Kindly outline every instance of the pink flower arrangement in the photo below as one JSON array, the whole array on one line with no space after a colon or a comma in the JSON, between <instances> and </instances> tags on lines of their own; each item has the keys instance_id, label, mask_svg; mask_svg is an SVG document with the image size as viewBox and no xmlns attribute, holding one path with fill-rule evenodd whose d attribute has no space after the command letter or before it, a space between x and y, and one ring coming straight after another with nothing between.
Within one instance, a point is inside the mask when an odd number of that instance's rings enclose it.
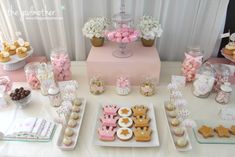
<instances>
[{"instance_id":1,"label":"pink flower arrangement","mask_svg":"<svg viewBox=\"0 0 235 157\"><path fill-rule=\"evenodd\" d=\"M133 42L137 40L139 35L139 31L134 29L135 28L131 28L126 25L121 26L123 27L117 29L113 31L107 32L106 35L108 39L108 40L119 43L128 43Z\"/></svg>"}]
</instances>

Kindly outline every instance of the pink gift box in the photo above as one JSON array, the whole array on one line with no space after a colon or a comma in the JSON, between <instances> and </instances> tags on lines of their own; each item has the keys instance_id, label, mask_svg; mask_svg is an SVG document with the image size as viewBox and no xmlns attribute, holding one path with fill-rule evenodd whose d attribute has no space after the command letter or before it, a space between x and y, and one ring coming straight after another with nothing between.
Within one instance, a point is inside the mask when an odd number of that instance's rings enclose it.
<instances>
[{"instance_id":1,"label":"pink gift box","mask_svg":"<svg viewBox=\"0 0 235 157\"><path fill-rule=\"evenodd\" d=\"M92 47L90 51L89 55L87 59L87 71L89 80L93 76L100 76L104 80L105 84L116 86L116 80L118 76L125 76L129 77L132 85L139 85L146 76L150 76L156 78L157 83L159 82L160 72L160 68L161 64L158 52L155 46L151 47L143 47L140 42L135 42L128 44L128 49L134 52L132 57L126 58L117 58L112 55L113 51L118 48L117 43L106 41L103 47Z\"/></svg>"}]
</instances>

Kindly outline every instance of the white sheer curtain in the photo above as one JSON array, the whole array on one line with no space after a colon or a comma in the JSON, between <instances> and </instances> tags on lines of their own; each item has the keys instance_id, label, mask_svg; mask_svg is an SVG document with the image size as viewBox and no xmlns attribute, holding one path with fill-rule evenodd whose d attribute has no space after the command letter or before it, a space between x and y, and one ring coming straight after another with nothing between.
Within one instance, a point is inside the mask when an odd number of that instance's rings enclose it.
<instances>
[{"instance_id":1,"label":"white sheer curtain","mask_svg":"<svg viewBox=\"0 0 235 157\"><path fill-rule=\"evenodd\" d=\"M113 14L119 11L119 0L6 0L0 0L0 28L8 37L15 38L15 31L21 31L24 37L31 42L36 54L46 55L49 56L50 51L52 48L63 47L67 49L72 60L85 60L89 52L91 42L82 35L82 26L90 17L99 16L106 16L110 18ZM162 60L182 60L184 52L188 47L200 47L204 52L206 58L218 52L219 36L223 29L227 7L229 0L144 0L126 0L126 9L133 17L136 22L139 17L143 15L151 15L159 19L162 25L164 32L161 38L158 39L157 46ZM36 10L55 11L55 15L49 18L47 17L34 16L32 17L26 15L23 19L19 14L26 13L25 11ZM19 13L16 15L12 13Z\"/></svg>"}]
</instances>

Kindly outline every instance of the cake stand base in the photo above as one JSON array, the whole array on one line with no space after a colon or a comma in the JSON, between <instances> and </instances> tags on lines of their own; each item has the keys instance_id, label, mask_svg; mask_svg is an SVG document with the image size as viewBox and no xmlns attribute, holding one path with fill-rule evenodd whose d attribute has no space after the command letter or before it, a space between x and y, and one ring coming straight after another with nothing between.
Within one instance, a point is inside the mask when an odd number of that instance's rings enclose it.
<instances>
[{"instance_id":1,"label":"cake stand base","mask_svg":"<svg viewBox=\"0 0 235 157\"><path fill-rule=\"evenodd\" d=\"M118 58L127 58L133 55L133 51L132 50L127 48L127 44L121 43L120 45L119 43L119 48L113 51L112 55L113 53L113 57L114 56Z\"/></svg>"},{"instance_id":2,"label":"cake stand base","mask_svg":"<svg viewBox=\"0 0 235 157\"><path fill-rule=\"evenodd\" d=\"M3 70L7 71L11 71L19 69L25 66L26 65L26 61L24 60L14 63L10 64L7 64L3 65Z\"/></svg>"}]
</instances>

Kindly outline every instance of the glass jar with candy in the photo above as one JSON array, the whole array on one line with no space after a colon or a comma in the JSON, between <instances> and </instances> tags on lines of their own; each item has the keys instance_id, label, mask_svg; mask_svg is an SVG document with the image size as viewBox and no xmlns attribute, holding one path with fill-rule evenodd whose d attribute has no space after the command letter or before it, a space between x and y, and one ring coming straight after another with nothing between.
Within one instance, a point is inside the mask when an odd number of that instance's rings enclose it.
<instances>
[{"instance_id":1,"label":"glass jar with candy","mask_svg":"<svg viewBox=\"0 0 235 157\"><path fill-rule=\"evenodd\" d=\"M205 98L209 96L214 84L215 78L215 71L212 65L208 63L206 63L201 66L196 75L195 79L193 83L193 94L198 97L203 98Z\"/></svg>"},{"instance_id":2,"label":"glass jar with candy","mask_svg":"<svg viewBox=\"0 0 235 157\"><path fill-rule=\"evenodd\" d=\"M224 83L229 81L230 70L229 67L225 66L227 65L219 64L215 64L214 66L216 74L215 72L215 82L213 87L213 91L215 92L219 92L220 90L221 85L225 84Z\"/></svg>"},{"instance_id":3,"label":"glass jar with candy","mask_svg":"<svg viewBox=\"0 0 235 157\"><path fill-rule=\"evenodd\" d=\"M37 77L37 71L40 64L39 62L30 62L32 63L27 63L29 64L25 65L24 69L27 83L29 84L30 88L35 89L35 90L40 89L40 82L38 78Z\"/></svg>"},{"instance_id":4,"label":"glass jar with candy","mask_svg":"<svg viewBox=\"0 0 235 157\"><path fill-rule=\"evenodd\" d=\"M116 91L118 95L127 95L129 94L131 90L131 86L129 78L125 76L121 76L117 78L116 85Z\"/></svg>"},{"instance_id":5,"label":"glass jar with candy","mask_svg":"<svg viewBox=\"0 0 235 157\"><path fill-rule=\"evenodd\" d=\"M216 101L217 102L221 104L225 104L229 103L232 91L232 89L230 85L232 85L228 82L226 82L220 86L220 90L217 95L215 99Z\"/></svg>"},{"instance_id":6,"label":"glass jar with candy","mask_svg":"<svg viewBox=\"0 0 235 157\"><path fill-rule=\"evenodd\" d=\"M55 107L59 107L61 105L62 99L60 91L58 87L54 85L51 85L48 91L48 94L51 106Z\"/></svg>"},{"instance_id":7,"label":"glass jar with candy","mask_svg":"<svg viewBox=\"0 0 235 157\"><path fill-rule=\"evenodd\" d=\"M101 78L100 77L96 77L96 76L90 79L90 92L95 95L97 95L101 94L105 91L104 84Z\"/></svg>"},{"instance_id":8,"label":"glass jar with candy","mask_svg":"<svg viewBox=\"0 0 235 157\"><path fill-rule=\"evenodd\" d=\"M155 87L156 85L152 79L147 78L141 83L140 88L140 93L145 96L150 96L154 95L155 91Z\"/></svg>"}]
</instances>

